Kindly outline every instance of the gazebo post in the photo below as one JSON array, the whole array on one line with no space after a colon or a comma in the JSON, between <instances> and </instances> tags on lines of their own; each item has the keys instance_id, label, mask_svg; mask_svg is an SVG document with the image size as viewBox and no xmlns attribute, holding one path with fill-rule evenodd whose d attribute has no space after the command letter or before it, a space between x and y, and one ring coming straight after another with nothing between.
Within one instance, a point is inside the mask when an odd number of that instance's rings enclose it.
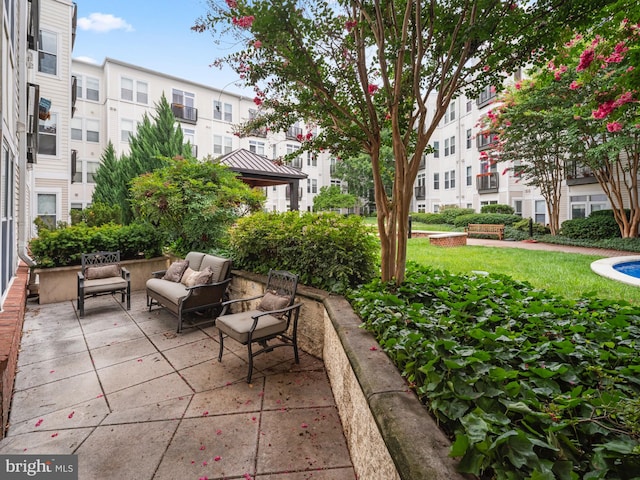
<instances>
[{"instance_id":1,"label":"gazebo post","mask_svg":"<svg viewBox=\"0 0 640 480\"><path fill-rule=\"evenodd\" d=\"M290 191L290 210L295 211L299 210L299 179L294 179L289 183Z\"/></svg>"}]
</instances>

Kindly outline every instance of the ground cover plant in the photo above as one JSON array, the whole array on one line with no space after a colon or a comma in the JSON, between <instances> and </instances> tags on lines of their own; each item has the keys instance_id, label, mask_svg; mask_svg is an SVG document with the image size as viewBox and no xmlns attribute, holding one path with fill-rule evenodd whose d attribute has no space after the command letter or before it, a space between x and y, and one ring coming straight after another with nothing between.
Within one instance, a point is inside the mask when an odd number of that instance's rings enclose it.
<instances>
[{"instance_id":1,"label":"ground cover plant","mask_svg":"<svg viewBox=\"0 0 640 480\"><path fill-rule=\"evenodd\" d=\"M400 286L376 280L350 293L349 298L355 310L427 406L453 442L450 454L460 459L460 470L487 479L640 479L640 308L619 302L592 298L570 300L502 275L459 275L410 262L404 282Z\"/></svg>"},{"instance_id":2,"label":"ground cover plant","mask_svg":"<svg viewBox=\"0 0 640 480\"><path fill-rule=\"evenodd\" d=\"M490 273L505 274L517 280L526 281L538 288L542 288L571 299L596 294L602 298L627 301L640 306L640 289L636 287L599 276L591 270L590 264L602 256L574 254L569 253L467 245L463 247L444 248L430 245L428 238L416 238L409 241L408 250L408 260L457 273L469 274L475 271L485 271Z\"/></svg>"}]
</instances>

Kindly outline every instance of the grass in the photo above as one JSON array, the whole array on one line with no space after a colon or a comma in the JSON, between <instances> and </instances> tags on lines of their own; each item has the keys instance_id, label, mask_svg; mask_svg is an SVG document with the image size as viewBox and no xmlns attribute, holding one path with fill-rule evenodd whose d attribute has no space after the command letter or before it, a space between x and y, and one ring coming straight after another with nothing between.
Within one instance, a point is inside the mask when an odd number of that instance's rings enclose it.
<instances>
[{"instance_id":1,"label":"grass","mask_svg":"<svg viewBox=\"0 0 640 480\"><path fill-rule=\"evenodd\" d=\"M453 225L447 224L428 224L412 221L412 231L432 231L430 232L439 231L444 232L453 231L456 229ZM364 223L377 228L377 222L375 217L364 217Z\"/></svg>"},{"instance_id":2,"label":"grass","mask_svg":"<svg viewBox=\"0 0 640 480\"><path fill-rule=\"evenodd\" d=\"M408 241L407 260L457 273L468 274L474 271L482 271L508 275L517 280L526 281L535 287L547 290L571 299L576 299L592 294L600 298L626 301L640 306L640 288L629 285L602 277L593 272L590 267L591 262L603 257L598 256L544 251L527 250L515 248L500 248L476 246L467 246L446 248L431 246L427 238L415 238Z\"/></svg>"}]
</instances>

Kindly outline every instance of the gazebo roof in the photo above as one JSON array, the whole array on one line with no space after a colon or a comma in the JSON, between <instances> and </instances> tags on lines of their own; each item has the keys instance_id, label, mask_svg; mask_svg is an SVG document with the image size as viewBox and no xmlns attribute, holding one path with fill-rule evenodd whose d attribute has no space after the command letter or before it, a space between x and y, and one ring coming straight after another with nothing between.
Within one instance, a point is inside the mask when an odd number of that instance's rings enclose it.
<instances>
[{"instance_id":1,"label":"gazebo roof","mask_svg":"<svg viewBox=\"0 0 640 480\"><path fill-rule=\"evenodd\" d=\"M242 181L254 187L262 187L285 184L289 184L294 180L306 179L308 175L297 169L287 165L280 165L265 157L244 149L239 149L225 155L218 160L220 164L226 165L233 171L239 174Z\"/></svg>"}]
</instances>

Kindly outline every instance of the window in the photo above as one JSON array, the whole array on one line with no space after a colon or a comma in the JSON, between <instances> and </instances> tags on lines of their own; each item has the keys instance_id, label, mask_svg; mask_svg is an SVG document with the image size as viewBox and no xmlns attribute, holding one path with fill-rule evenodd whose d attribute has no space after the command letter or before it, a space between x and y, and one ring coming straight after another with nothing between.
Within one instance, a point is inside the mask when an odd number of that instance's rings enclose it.
<instances>
[{"instance_id":1,"label":"window","mask_svg":"<svg viewBox=\"0 0 640 480\"><path fill-rule=\"evenodd\" d=\"M433 148L434 150L433 154L434 158L439 158L439 141L434 141L433 144Z\"/></svg>"},{"instance_id":2,"label":"window","mask_svg":"<svg viewBox=\"0 0 640 480\"><path fill-rule=\"evenodd\" d=\"M434 190L439 190L440 186L440 180L439 173L434 173L433 176L433 186Z\"/></svg>"},{"instance_id":3,"label":"window","mask_svg":"<svg viewBox=\"0 0 640 480\"><path fill-rule=\"evenodd\" d=\"M231 152L231 138L227 137L224 137L220 135L213 135L213 153L219 155L226 154Z\"/></svg>"},{"instance_id":4,"label":"window","mask_svg":"<svg viewBox=\"0 0 640 480\"><path fill-rule=\"evenodd\" d=\"M71 139L74 140L82 141L83 139L83 134L82 119L80 118L72 118L71 121Z\"/></svg>"},{"instance_id":5,"label":"window","mask_svg":"<svg viewBox=\"0 0 640 480\"><path fill-rule=\"evenodd\" d=\"M466 112L468 113L472 111L472 102L471 100L467 100L466 107Z\"/></svg>"},{"instance_id":6,"label":"window","mask_svg":"<svg viewBox=\"0 0 640 480\"><path fill-rule=\"evenodd\" d=\"M101 164L98 162L87 161L87 180L86 178L87 183L95 183L95 174Z\"/></svg>"},{"instance_id":7,"label":"window","mask_svg":"<svg viewBox=\"0 0 640 480\"><path fill-rule=\"evenodd\" d=\"M90 77L86 77L86 99L93 101L99 101L99 79Z\"/></svg>"},{"instance_id":8,"label":"window","mask_svg":"<svg viewBox=\"0 0 640 480\"><path fill-rule=\"evenodd\" d=\"M173 103L182 105L188 107L195 107L195 94L177 89L172 89L172 95Z\"/></svg>"},{"instance_id":9,"label":"window","mask_svg":"<svg viewBox=\"0 0 640 480\"><path fill-rule=\"evenodd\" d=\"M224 106L224 121L228 122L232 122L232 117L233 119L232 112L232 105L230 104L225 103Z\"/></svg>"},{"instance_id":10,"label":"window","mask_svg":"<svg viewBox=\"0 0 640 480\"><path fill-rule=\"evenodd\" d=\"M81 75L75 73L71 74L76 77L76 97L79 98L83 98L83 89L82 84L83 86L83 80Z\"/></svg>"},{"instance_id":11,"label":"window","mask_svg":"<svg viewBox=\"0 0 640 480\"><path fill-rule=\"evenodd\" d=\"M448 137L444 142L444 155L445 157L449 155L450 151L450 141Z\"/></svg>"},{"instance_id":12,"label":"window","mask_svg":"<svg viewBox=\"0 0 640 480\"><path fill-rule=\"evenodd\" d=\"M444 175L444 189L449 189L450 187L450 172L448 171L446 171Z\"/></svg>"},{"instance_id":13,"label":"window","mask_svg":"<svg viewBox=\"0 0 640 480\"><path fill-rule=\"evenodd\" d=\"M213 118L217 120L221 120L222 118L222 103L218 100L214 100L213 103Z\"/></svg>"},{"instance_id":14,"label":"window","mask_svg":"<svg viewBox=\"0 0 640 480\"><path fill-rule=\"evenodd\" d=\"M233 118L232 111L232 105L228 103L223 103L219 100L214 100L213 105L213 118L217 120L222 120L223 118L225 122L232 122Z\"/></svg>"},{"instance_id":15,"label":"window","mask_svg":"<svg viewBox=\"0 0 640 480\"><path fill-rule=\"evenodd\" d=\"M585 218L592 214L593 212L609 208L608 200L605 194L600 194L598 195L584 195L572 196L570 197L571 219Z\"/></svg>"},{"instance_id":16,"label":"window","mask_svg":"<svg viewBox=\"0 0 640 480\"><path fill-rule=\"evenodd\" d=\"M308 151L307 154L307 166L311 166L316 167L317 165L317 154L313 152Z\"/></svg>"},{"instance_id":17,"label":"window","mask_svg":"<svg viewBox=\"0 0 640 480\"><path fill-rule=\"evenodd\" d=\"M471 166L467 166L466 169L466 186L472 186L472 168Z\"/></svg>"},{"instance_id":18,"label":"window","mask_svg":"<svg viewBox=\"0 0 640 480\"><path fill-rule=\"evenodd\" d=\"M86 142L99 142L100 133L99 135L100 126L99 121L94 119L86 119Z\"/></svg>"},{"instance_id":19,"label":"window","mask_svg":"<svg viewBox=\"0 0 640 480\"><path fill-rule=\"evenodd\" d=\"M40 120L39 124L38 153L45 155L57 155L57 114L53 113L50 113L50 118L46 120Z\"/></svg>"},{"instance_id":20,"label":"window","mask_svg":"<svg viewBox=\"0 0 640 480\"><path fill-rule=\"evenodd\" d=\"M456 184L456 172L455 170L451 170L450 173L450 188L455 188Z\"/></svg>"},{"instance_id":21,"label":"window","mask_svg":"<svg viewBox=\"0 0 640 480\"><path fill-rule=\"evenodd\" d=\"M456 138L457 137L454 136L450 137L450 153L451 155L455 155L456 147Z\"/></svg>"},{"instance_id":22,"label":"window","mask_svg":"<svg viewBox=\"0 0 640 480\"><path fill-rule=\"evenodd\" d=\"M307 179L307 193L314 193L314 194L318 192L318 186L317 179Z\"/></svg>"},{"instance_id":23,"label":"window","mask_svg":"<svg viewBox=\"0 0 640 480\"><path fill-rule=\"evenodd\" d=\"M15 176L16 160L7 143L3 142L2 155L0 162L1 173L0 174L0 202L2 206L0 212L1 221L0 230L0 244L3 260L0 264L2 265L0 294L6 291L8 285L15 272L13 271L15 258L14 249L15 240L14 199Z\"/></svg>"},{"instance_id":24,"label":"window","mask_svg":"<svg viewBox=\"0 0 640 480\"><path fill-rule=\"evenodd\" d=\"M41 193L37 195L37 216L47 225L51 227L55 227L57 223L57 194L45 194Z\"/></svg>"},{"instance_id":25,"label":"window","mask_svg":"<svg viewBox=\"0 0 640 480\"><path fill-rule=\"evenodd\" d=\"M76 158L75 163L76 161L76 165L75 172L73 176L72 182L77 183L82 183L83 179L83 171L82 169L83 165L83 161L79 159Z\"/></svg>"},{"instance_id":26,"label":"window","mask_svg":"<svg viewBox=\"0 0 640 480\"><path fill-rule=\"evenodd\" d=\"M467 129L466 132L466 147L467 149L471 149L472 147L472 131L471 129Z\"/></svg>"},{"instance_id":27,"label":"window","mask_svg":"<svg viewBox=\"0 0 640 480\"><path fill-rule=\"evenodd\" d=\"M482 107L492 102L492 101L496 96L496 88L492 86L486 86L480 94L477 100L478 107Z\"/></svg>"},{"instance_id":28,"label":"window","mask_svg":"<svg viewBox=\"0 0 640 480\"><path fill-rule=\"evenodd\" d=\"M121 142L129 142L129 138L134 135L134 124L133 120L121 119Z\"/></svg>"},{"instance_id":29,"label":"window","mask_svg":"<svg viewBox=\"0 0 640 480\"><path fill-rule=\"evenodd\" d=\"M264 142L254 141L256 140L250 140L249 143L249 150L254 153L264 156L265 154L265 146Z\"/></svg>"},{"instance_id":30,"label":"window","mask_svg":"<svg viewBox=\"0 0 640 480\"><path fill-rule=\"evenodd\" d=\"M148 104L148 85L146 82L136 81L136 102L143 104Z\"/></svg>"},{"instance_id":31,"label":"window","mask_svg":"<svg viewBox=\"0 0 640 480\"><path fill-rule=\"evenodd\" d=\"M447 112L445 115L446 122L451 122L455 120L456 116L456 106L455 101L452 101L449 105Z\"/></svg>"},{"instance_id":32,"label":"window","mask_svg":"<svg viewBox=\"0 0 640 480\"><path fill-rule=\"evenodd\" d=\"M523 201L521 200L514 200L513 202L514 214L519 216L522 217L522 211Z\"/></svg>"},{"instance_id":33,"label":"window","mask_svg":"<svg viewBox=\"0 0 640 480\"><path fill-rule=\"evenodd\" d=\"M57 35L54 33L41 30L40 33L38 59L38 71L46 74L57 75Z\"/></svg>"},{"instance_id":34,"label":"window","mask_svg":"<svg viewBox=\"0 0 640 480\"><path fill-rule=\"evenodd\" d=\"M302 159L298 156L297 156L290 159L290 165L295 168L301 169L302 167ZM286 154L289 155L293 154L297 149L297 146L292 144L287 144L286 147Z\"/></svg>"},{"instance_id":35,"label":"window","mask_svg":"<svg viewBox=\"0 0 640 480\"><path fill-rule=\"evenodd\" d=\"M121 100L133 101L133 86L134 82L133 79L122 77L121 80Z\"/></svg>"},{"instance_id":36,"label":"window","mask_svg":"<svg viewBox=\"0 0 640 480\"><path fill-rule=\"evenodd\" d=\"M538 223L542 224L546 224L546 205L545 200L536 200L535 203L535 222Z\"/></svg>"}]
</instances>

